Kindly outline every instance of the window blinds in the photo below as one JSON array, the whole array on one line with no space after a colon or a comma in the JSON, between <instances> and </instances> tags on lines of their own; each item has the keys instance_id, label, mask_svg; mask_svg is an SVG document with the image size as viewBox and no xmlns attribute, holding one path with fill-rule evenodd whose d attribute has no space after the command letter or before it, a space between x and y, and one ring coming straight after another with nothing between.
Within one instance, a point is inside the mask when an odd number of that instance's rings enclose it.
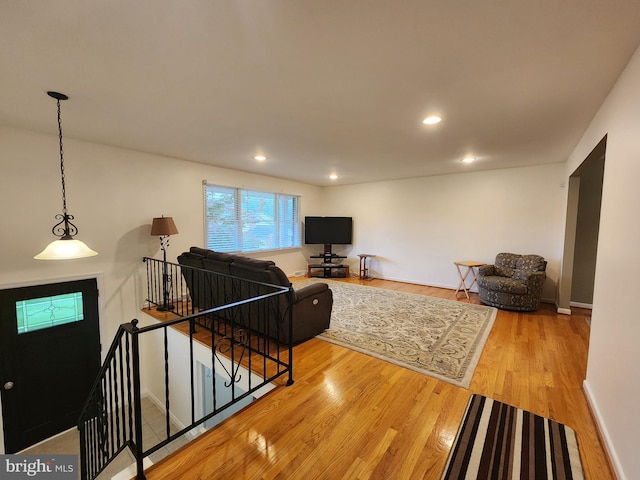
<instances>
[{"instance_id":1,"label":"window blinds","mask_svg":"<svg viewBox=\"0 0 640 480\"><path fill-rule=\"evenodd\" d=\"M228 252L245 252L299 247L301 243L300 210L300 196L256 191L205 184L205 232L207 248L217 251Z\"/></svg>"}]
</instances>

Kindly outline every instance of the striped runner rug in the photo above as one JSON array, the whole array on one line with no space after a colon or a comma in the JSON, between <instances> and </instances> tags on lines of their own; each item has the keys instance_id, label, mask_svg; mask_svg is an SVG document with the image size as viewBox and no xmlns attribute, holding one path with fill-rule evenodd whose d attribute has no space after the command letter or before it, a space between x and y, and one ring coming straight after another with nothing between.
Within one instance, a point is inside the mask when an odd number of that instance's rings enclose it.
<instances>
[{"instance_id":1,"label":"striped runner rug","mask_svg":"<svg viewBox=\"0 0 640 480\"><path fill-rule=\"evenodd\" d=\"M504 480L510 479L537 480L554 479L559 480L584 479L575 432L570 428L557 422L477 394L473 394L470 399L454 445L441 478L443 480L481 479Z\"/></svg>"}]
</instances>

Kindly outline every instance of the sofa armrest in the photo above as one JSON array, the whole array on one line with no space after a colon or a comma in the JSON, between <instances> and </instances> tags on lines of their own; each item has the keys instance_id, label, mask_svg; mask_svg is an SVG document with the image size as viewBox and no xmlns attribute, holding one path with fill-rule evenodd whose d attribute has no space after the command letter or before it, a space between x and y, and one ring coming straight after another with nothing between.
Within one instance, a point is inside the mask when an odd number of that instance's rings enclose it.
<instances>
[{"instance_id":1,"label":"sofa armrest","mask_svg":"<svg viewBox=\"0 0 640 480\"><path fill-rule=\"evenodd\" d=\"M496 274L496 270L494 265L483 265L478 268L478 275L487 276L492 276Z\"/></svg>"},{"instance_id":2,"label":"sofa armrest","mask_svg":"<svg viewBox=\"0 0 640 480\"><path fill-rule=\"evenodd\" d=\"M311 338L329 328L332 308L333 304L333 293L326 283L315 283L294 291L293 307L293 313L294 331L292 343L296 344L307 339ZM281 336L287 344L290 340L288 334L288 307L283 312L284 316L281 326Z\"/></svg>"},{"instance_id":3,"label":"sofa armrest","mask_svg":"<svg viewBox=\"0 0 640 480\"><path fill-rule=\"evenodd\" d=\"M324 283L315 283L298 289L294 291L294 303L297 303L315 295L319 295L328 290L329 289L328 284Z\"/></svg>"}]
</instances>

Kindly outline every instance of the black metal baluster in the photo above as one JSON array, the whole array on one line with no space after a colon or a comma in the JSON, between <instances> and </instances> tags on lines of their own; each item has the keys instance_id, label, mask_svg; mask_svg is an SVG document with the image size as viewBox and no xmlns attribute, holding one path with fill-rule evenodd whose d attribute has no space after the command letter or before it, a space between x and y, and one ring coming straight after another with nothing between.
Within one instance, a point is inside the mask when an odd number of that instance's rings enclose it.
<instances>
[{"instance_id":1,"label":"black metal baluster","mask_svg":"<svg viewBox=\"0 0 640 480\"><path fill-rule=\"evenodd\" d=\"M142 414L141 409L140 374L140 364L139 347L138 330L137 326L138 320L134 319L131 323L132 329L132 339L133 383L134 409L135 437L135 450L134 455L136 459L137 480L147 480L144 474L143 455Z\"/></svg>"},{"instance_id":2,"label":"black metal baluster","mask_svg":"<svg viewBox=\"0 0 640 480\"><path fill-rule=\"evenodd\" d=\"M291 306L288 310L289 318L289 332L288 353L288 357L287 361L289 377L287 382L287 386L294 384L293 373L293 336L294 332L293 327L293 309L292 307L294 303L295 293L292 285L290 284L288 294L288 304Z\"/></svg>"},{"instance_id":3,"label":"black metal baluster","mask_svg":"<svg viewBox=\"0 0 640 480\"><path fill-rule=\"evenodd\" d=\"M88 434L89 442L89 450L88 455L91 457L88 465L90 468L90 477L88 478L93 478L96 471L97 471L96 458L96 450L97 442L95 433L96 425L95 417L91 419L89 427L89 436Z\"/></svg>"},{"instance_id":4,"label":"black metal baluster","mask_svg":"<svg viewBox=\"0 0 640 480\"><path fill-rule=\"evenodd\" d=\"M79 424L79 435L81 448L80 449L80 471L81 479L88 479L87 462L87 453L85 437L87 432L86 431L86 424L84 420L81 420Z\"/></svg>"},{"instance_id":5,"label":"black metal baluster","mask_svg":"<svg viewBox=\"0 0 640 480\"><path fill-rule=\"evenodd\" d=\"M109 370L108 384L109 386L109 406L107 412L107 420L109 428L110 439L110 443L111 447L109 451L109 459L116 450L114 439L114 422L112 417L112 413L114 409L114 375L115 363L113 358L111 361L111 366Z\"/></svg>"},{"instance_id":6,"label":"black metal baluster","mask_svg":"<svg viewBox=\"0 0 640 480\"><path fill-rule=\"evenodd\" d=\"M107 387L108 369L104 378L103 377L102 394L101 412L100 419L101 423L100 427L103 447L102 449L100 463L101 466L105 464L108 458L109 446L108 426L107 421L107 397Z\"/></svg>"},{"instance_id":7,"label":"black metal baluster","mask_svg":"<svg viewBox=\"0 0 640 480\"><path fill-rule=\"evenodd\" d=\"M149 259L148 260L146 257L142 260L145 262L146 266L147 289L147 298L148 308L151 309L151 286L152 284L150 274L150 269L151 267Z\"/></svg>"},{"instance_id":8,"label":"black metal baluster","mask_svg":"<svg viewBox=\"0 0 640 480\"><path fill-rule=\"evenodd\" d=\"M127 385L128 399L128 427L129 429L127 437L127 443L131 444L130 443L133 439L133 410L132 412L133 404L132 400L131 369L130 346L130 335L127 331L125 338L126 358Z\"/></svg>"},{"instance_id":9,"label":"black metal baluster","mask_svg":"<svg viewBox=\"0 0 640 480\"><path fill-rule=\"evenodd\" d=\"M163 328L164 334L164 351L165 373L165 405L166 409L165 414L166 429L167 439L170 435L170 410L169 387L169 364L168 341L168 332L167 327Z\"/></svg>"},{"instance_id":10,"label":"black metal baluster","mask_svg":"<svg viewBox=\"0 0 640 480\"><path fill-rule=\"evenodd\" d=\"M118 353L119 357L119 372L121 393L120 397L122 402L121 405L120 412L122 419L121 425L121 429L119 433L121 440L119 445L122 446L126 441L126 426L125 422L126 416L125 403L125 381L123 359L123 355L122 338L120 338L119 343Z\"/></svg>"},{"instance_id":11,"label":"black metal baluster","mask_svg":"<svg viewBox=\"0 0 640 480\"><path fill-rule=\"evenodd\" d=\"M194 332L194 319L190 319L189 322L190 327L189 330L189 338L190 362L189 366L190 370L191 400L191 418L192 424L195 423L195 396L194 373L194 340L193 336Z\"/></svg>"}]
</instances>

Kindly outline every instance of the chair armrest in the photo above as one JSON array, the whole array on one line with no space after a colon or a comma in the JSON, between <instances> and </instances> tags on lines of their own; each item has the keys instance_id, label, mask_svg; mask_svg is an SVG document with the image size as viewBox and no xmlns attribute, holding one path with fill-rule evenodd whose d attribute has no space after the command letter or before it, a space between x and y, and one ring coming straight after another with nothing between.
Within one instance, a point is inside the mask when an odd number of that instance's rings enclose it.
<instances>
[{"instance_id":1,"label":"chair armrest","mask_svg":"<svg viewBox=\"0 0 640 480\"><path fill-rule=\"evenodd\" d=\"M478 275L489 276L495 275L496 271L494 265L484 265L479 267L478 271Z\"/></svg>"},{"instance_id":2,"label":"chair armrest","mask_svg":"<svg viewBox=\"0 0 640 480\"><path fill-rule=\"evenodd\" d=\"M519 280L530 288L542 288L544 284L546 277L546 273L542 271L538 271L516 270L514 276L515 279Z\"/></svg>"}]
</instances>

